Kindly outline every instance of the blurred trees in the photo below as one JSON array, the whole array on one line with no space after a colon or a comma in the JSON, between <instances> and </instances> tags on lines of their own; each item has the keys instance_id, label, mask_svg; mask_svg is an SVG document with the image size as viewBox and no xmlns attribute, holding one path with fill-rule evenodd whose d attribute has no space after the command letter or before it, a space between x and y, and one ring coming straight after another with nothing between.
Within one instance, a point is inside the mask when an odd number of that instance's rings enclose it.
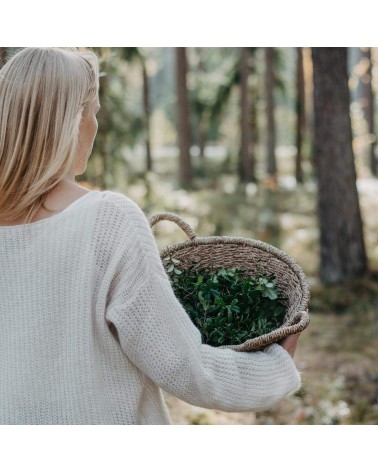
<instances>
[{"instance_id":1,"label":"blurred trees","mask_svg":"<svg viewBox=\"0 0 378 472\"><path fill-rule=\"evenodd\" d=\"M276 181L277 175L276 152L276 141L275 118L274 114L275 110L274 101L275 66L274 48L268 47L265 50L265 62L266 66L265 75L266 111L266 118L267 122L266 126L267 134L267 174Z\"/></svg>"},{"instance_id":2,"label":"blurred trees","mask_svg":"<svg viewBox=\"0 0 378 472\"><path fill-rule=\"evenodd\" d=\"M182 187L187 187L191 184L192 178L192 172L190 150L191 139L189 121L189 109L187 85L187 65L186 48L182 47L176 47L176 76L177 98L177 114L178 134L179 148L180 152L179 157L179 181Z\"/></svg>"},{"instance_id":3,"label":"blurred trees","mask_svg":"<svg viewBox=\"0 0 378 472\"><path fill-rule=\"evenodd\" d=\"M297 47L297 56L296 79L296 91L297 95L296 100L296 150L295 173L297 183L303 183L304 178L303 176L302 161L303 157L302 152L302 145L305 132L305 85L304 81L303 58L303 47Z\"/></svg>"},{"instance_id":4,"label":"blurred trees","mask_svg":"<svg viewBox=\"0 0 378 472\"><path fill-rule=\"evenodd\" d=\"M254 161L251 155L251 140L250 133L251 135L250 116L249 91L248 87L249 67L249 48L243 47L241 48L240 67L240 125L241 137L240 156L239 177L242 182L250 182L254 177Z\"/></svg>"},{"instance_id":5,"label":"blurred trees","mask_svg":"<svg viewBox=\"0 0 378 472\"><path fill-rule=\"evenodd\" d=\"M128 149L133 149L145 134L145 119L143 115L143 102L142 93L136 97L130 93L132 81L128 77L133 66L129 59L125 59L123 48L100 47L102 48L91 48L98 55L100 64L100 97L101 109L98 115L99 127L92 154L86 171L79 180L86 180L102 188L111 188L120 184L119 179L125 180L128 164L126 157Z\"/></svg>"},{"instance_id":6,"label":"blurred trees","mask_svg":"<svg viewBox=\"0 0 378 472\"><path fill-rule=\"evenodd\" d=\"M356 145L363 155L363 159L369 169L372 176L378 177L378 168L376 150L375 116L376 100L374 89L374 52L375 48L357 48L349 48L350 64L350 88L352 96L352 116L354 117Z\"/></svg>"},{"instance_id":7,"label":"blurred trees","mask_svg":"<svg viewBox=\"0 0 378 472\"><path fill-rule=\"evenodd\" d=\"M318 210L320 230L320 247L321 253L320 276L323 282L338 283L363 274L367 268L367 263L359 202L356 184L356 175L352 145L352 132L349 111L349 97L346 48L312 48L312 53L314 69L315 159L318 188Z\"/></svg>"},{"instance_id":8,"label":"blurred trees","mask_svg":"<svg viewBox=\"0 0 378 472\"><path fill-rule=\"evenodd\" d=\"M165 152L178 146L180 158L171 162L178 169L177 178L180 188L189 188L197 177L221 172L236 176L240 182L260 181L270 177L276 182L273 192L281 185L281 164L298 184L312 178L308 169L313 165L318 189L318 207L321 253L321 279L326 282L338 282L365 272L367 264L357 190L349 108L348 80L345 48L314 48L314 109L311 108L312 66L309 48L246 48L98 48L101 64L101 93L102 109L99 115L100 128L94 151L94 157L87 174L94 183L102 187L113 186L126 178L128 172L135 176L137 167L141 178L152 168L151 149L156 149L156 165L160 170ZM366 65L365 73L361 72L360 89L370 139L374 134L374 91L372 86L371 51L361 49ZM151 118L155 127L163 124L171 133L169 138L159 132L160 150L149 137ZM219 168L220 160L212 154L217 148L224 150L224 166ZM314 134L314 163L308 160L311 134ZM291 171L287 169L288 158L281 162L282 155L291 156ZM150 60L154 65L148 78L146 63ZM205 156L205 146L207 158L197 160L197 156Z\"/></svg>"},{"instance_id":9,"label":"blurred trees","mask_svg":"<svg viewBox=\"0 0 378 472\"><path fill-rule=\"evenodd\" d=\"M201 158L205 158L205 147L207 142L211 124L210 115L210 111L211 91L209 90L208 77L210 72L207 67L206 55L206 48L192 48L194 58L192 61L191 73L192 85L189 89L189 96L194 119L193 129L194 141L197 141L199 150L199 154Z\"/></svg>"},{"instance_id":10,"label":"blurred trees","mask_svg":"<svg viewBox=\"0 0 378 472\"><path fill-rule=\"evenodd\" d=\"M362 53L363 71L361 78L363 92L362 90L363 107L366 123L367 121L367 129L370 136L370 143L369 162L372 175L378 176L378 172L377 159L375 153L376 146L375 123L374 117L375 107L375 97L372 85L372 73L373 69L371 48L360 48Z\"/></svg>"},{"instance_id":11,"label":"blurred trees","mask_svg":"<svg viewBox=\"0 0 378 472\"><path fill-rule=\"evenodd\" d=\"M221 69L218 72L223 72L224 78L215 87L216 92L209 106L210 112L209 118L219 125L228 118L225 116L235 96L234 91L238 94L237 112L236 135L240 142L234 146L237 151L238 159L235 165L240 181L245 183L249 182L256 181L256 159L255 150L257 143L258 130L257 129L257 110L256 103L259 93L257 89L259 85L258 80L257 72L254 64L255 60L256 48L244 47L246 48L218 48L224 51L225 56L222 61L227 65L227 70Z\"/></svg>"},{"instance_id":12,"label":"blurred trees","mask_svg":"<svg viewBox=\"0 0 378 472\"><path fill-rule=\"evenodd\" d=\"M146 65L146 60L143 54L139 48L135 47L125 47L121 49L121 57L129 62L137 61L140 65L142 74L143 92L144 135L146 160L146 170L151 172L152 168L152 161L150 139L150 98L149 83Z\"/></svg>"}]
</instances>

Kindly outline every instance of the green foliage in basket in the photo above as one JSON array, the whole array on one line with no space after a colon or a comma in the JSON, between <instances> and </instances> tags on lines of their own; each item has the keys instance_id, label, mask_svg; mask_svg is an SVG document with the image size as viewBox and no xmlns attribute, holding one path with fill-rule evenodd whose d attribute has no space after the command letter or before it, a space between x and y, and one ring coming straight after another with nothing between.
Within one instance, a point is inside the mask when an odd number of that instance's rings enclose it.
<instances>
[{"instance_id":1,"label":"green foliage in basket","mask_svg":"<svg viewBox=\"0 0 378 472\"><path fill-rule=\"evenodd\" d=\"M194 270L193 266L183 271L179 269L180 260L169 256L165 258L163 262L171 281L174 292L193 322L202 333L202 342L214 346L231 345L240 344L248 340L270 332L282 325L285 312L284 298L276 283L274 274L266 274L262 272L253 277L245 275L245 271L236 268L228 269L223 268L207 272Z\"/></svg>"}]
</instances>

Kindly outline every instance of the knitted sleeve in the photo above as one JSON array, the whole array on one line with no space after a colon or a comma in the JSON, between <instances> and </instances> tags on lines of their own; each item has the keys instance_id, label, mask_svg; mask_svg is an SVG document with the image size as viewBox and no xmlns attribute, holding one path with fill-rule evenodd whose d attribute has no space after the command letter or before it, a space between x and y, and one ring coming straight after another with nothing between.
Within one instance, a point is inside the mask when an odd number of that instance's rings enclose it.
<instances>
[{"instance_id":1,"label":"knitted sleeve","mask_svg":"<svg viewBox=\"0 0 378 472\"><path fill-rule=\"evenodd\" d=\"M114 277L114 283L106 313L107 322L114 325L123 351L136 367L164 390L188 403L201 407L218 409L231 412L256 410L269 408L285 396L297 390L300 384L300 376L291 357L281 346L274 344L259 352L241 353L228 349L219 349L201 343L201 335L176 297L162 265L154 237L144 214L134 202L118 197L118 211L125 211L124 232L129 236L123 252L128 255L120 257Z\"/></svg>"}]
</instances>

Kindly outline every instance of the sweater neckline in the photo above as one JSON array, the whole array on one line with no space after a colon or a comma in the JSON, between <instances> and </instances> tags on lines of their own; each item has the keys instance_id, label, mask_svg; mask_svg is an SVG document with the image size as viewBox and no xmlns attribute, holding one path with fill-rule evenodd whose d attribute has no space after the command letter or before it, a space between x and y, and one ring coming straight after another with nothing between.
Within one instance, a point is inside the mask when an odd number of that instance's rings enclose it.
<instances>
[{"instance_id":1,"label":"sweater neckline","mask_svg":"<svg viewBox=\"0 0 378 472\"><path fill-rule=\"evenodd\" d=\"M7 230L15 230L20 228L22 229L24 228L35 227L46 224L51 221L54 221L58 219L76 209L81 207L83 203L88 201L93 200L94 196L101 193L100 191L96 190L90 190L85 194L75 200L60 212L54 215L39 220L35 222L29 223L25 223L13 225L0 225L0 231Z\"/></svg>"}]
</instances>

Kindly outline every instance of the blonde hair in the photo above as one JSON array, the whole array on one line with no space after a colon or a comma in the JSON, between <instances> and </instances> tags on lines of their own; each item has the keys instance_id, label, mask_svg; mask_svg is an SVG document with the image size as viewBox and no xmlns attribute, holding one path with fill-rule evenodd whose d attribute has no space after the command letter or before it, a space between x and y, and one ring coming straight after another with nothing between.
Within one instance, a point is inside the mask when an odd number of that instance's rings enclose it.
<instances>
[{"instance_id":1,"label":"blonde hair","mask_svg":"<svg viewBox=\"0 0 378 472\"><path fill-rule=\"evenodd\" d=\"M55 188L66 176L75 163L77 152L79 128L82 116L88 106L96 101L99 81L98 60L93 52L54 48L25 48L13 56L0 70L0 218L10 222L21 217L26 217L26 221L30 221L42 205L47 193Z\"/></svg>"}]
</instances>

